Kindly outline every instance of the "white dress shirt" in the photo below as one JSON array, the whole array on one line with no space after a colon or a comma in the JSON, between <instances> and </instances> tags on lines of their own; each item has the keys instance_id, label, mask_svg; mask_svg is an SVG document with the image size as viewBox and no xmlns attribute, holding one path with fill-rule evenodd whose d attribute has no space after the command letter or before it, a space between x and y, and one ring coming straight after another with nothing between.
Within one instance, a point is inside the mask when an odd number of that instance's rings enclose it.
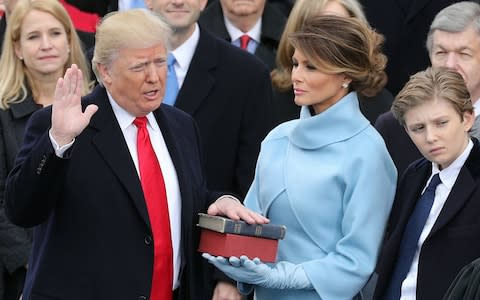
<instances>
[{"instance_id":1,"label":"white dress shirt","mask_svg":"<svg viewBox=\"0 0 480 300\"><path fill-rule=\"evenodd\" d=\"M405 279L402 284L401 291L401 300L416 300L416 291L418 271L419 256L424 242L430 233L436 221L457 178L461 169L469 155L473 147L473 142L469 140L468 145L459 157L448 167L440 171L437 164L432 163L432 174L424 188L426 188L434 175L438 173L441 180L441 182L436 189L434 201L428 217L425 224L419 239L416 252L409 271Z\"/></svg>"},{"instance_id":2,"label":"white dress shirt","mask_svg":"<svg viewBox=\"0 0 480 300\"><path fill-rule=\"evenodd\" d=\"M474 116L476 117L480 115L480 99L477 99L477 101L473 102L474 112Z\"/></svg>"},{"instance_id":3,"label":"white dress shirt","mask_svg":"<svg viewBox=\"0 0 480 300\"><path fill-rule=\"evenodd\" d=\"M179 91L182 86L189 68L190 64L196 49L200 36L200 31L198 25L199 24L195 24L195 28L191 36L181 45L177 48L171 52L176 60L174 66L178 84Z\"/></svg>"},{"instance_id":4,"label":"white dress shirt","mask_svg":"<svg viewBox=\"0 0 480 300\"><path fill-rule=\"evenodd\" d=\"M233 45L240 47L240 37L246 33L251 39L247 47L247 51L252 54L255 53L257 47L261 40L261 34L262 18L259 19L250 31L246 32L243 32L236 27L224 16L224 20L227 31L229 34Z\"/></svg>"}]
</instances>

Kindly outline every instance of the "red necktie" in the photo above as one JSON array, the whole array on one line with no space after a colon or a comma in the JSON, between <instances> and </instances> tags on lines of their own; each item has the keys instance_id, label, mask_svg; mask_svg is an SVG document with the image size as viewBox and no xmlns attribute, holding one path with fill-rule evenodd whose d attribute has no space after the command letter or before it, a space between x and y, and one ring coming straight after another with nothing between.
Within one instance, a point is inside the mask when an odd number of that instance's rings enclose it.
<instances>
[{"instance_id":1,"label":"red necktie","mask_svg":"<svg viewBox=\"0 0 480 300\"><path fill-rule=\"evenodd\" d=\"M240 48L244 50L246 50L249 42L251 38L247 35L245 34L240 37Z\"/></svg>"},{"instance_id":2,"label":"red necktie","mask_svg":"<svg viewBox=\"0 0 480 300\"><path fill-rule=\"evenodd\" d=\"M164 180L159 162L151 144L147 127L147 117L137 117L133 123L138 128L137 139L137 144L138 158L141 182L148 211L154 243L154 259L151 294L149 300L163 300L172 299L173 261L173 255L167 199Z\"/></svg>"}]
</instances>

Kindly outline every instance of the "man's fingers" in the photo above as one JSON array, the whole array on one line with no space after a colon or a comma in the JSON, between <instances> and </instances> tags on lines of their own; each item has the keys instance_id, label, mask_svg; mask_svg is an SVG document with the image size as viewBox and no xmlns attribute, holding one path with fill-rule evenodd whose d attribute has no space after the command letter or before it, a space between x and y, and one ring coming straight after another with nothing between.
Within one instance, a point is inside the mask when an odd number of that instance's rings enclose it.
<instances>
[{"instance_id":1,"label":"man's fingers","mask_svg":"<svg viewBox=\"0 0 480 300\"><path fill-rule=\"evenodd\" d=\"M59 78L57 81L57 82L54 95L54 99L57 100L61 100L62 97L63 99L64 93L64 80L63 78Z\"/></svg>"},{"instance_id":2,"label":"man's fingers","mask_svg":"<svg viewBox=\"0 0 480 300\"><path fill-rule=\"evenodd\" d=\"M94 104L91 104L86 107L84 114L87 119L90 120L93 115L98 111L98 106Z\"/></svg>"},{"instance_id":3,"label":"man's fingers","mask_svg":"<svg viewBox=\"0 0 480 300\"><path fill-rule=\"evenodd\" d=\"M221 212L217 205L214 203L212 204L208 207L207 213L211 215L217 215Z\"/></svg>"},{"instance_id":4,"label":"man's fingers","mask_svg":"<svg viewBox=\"0 0 480 300\"><path fill-rule=\"evenodd\" d=\"M77 76L76 85L75 94L79 96L81 96L82 92L83 82L83 78L82 71L79 69L77 69Z\"/></svg>"},{"instance_id":5,"label":"man's fingers","mask_svg":"<svg viewBox=\"0 0 480 300\"><path fill-rule=\"evenodd\" d=\"M236 211L238 215L239 218L250 224L262 224L269 223L269 219L255 212L245 208L244 209L238 210Z\"/></svg>"}]
</instances>

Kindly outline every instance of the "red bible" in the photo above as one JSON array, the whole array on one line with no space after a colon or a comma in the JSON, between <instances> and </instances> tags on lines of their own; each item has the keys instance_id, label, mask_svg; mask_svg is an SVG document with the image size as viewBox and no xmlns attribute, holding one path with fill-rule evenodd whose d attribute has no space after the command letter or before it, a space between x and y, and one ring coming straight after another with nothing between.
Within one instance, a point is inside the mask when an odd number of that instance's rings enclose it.
<instances>
[{"instance_id":1,"label":"red bible","mask_svg":"<svg viewBox=\"0 0 480 300\"><path fill-rule=\"evenodd\" d=\"M275 262L278 246L278 240L248 236L226 233L222 233L202 228L201 231L201 237L198 251L210 254L216 256L222 256L227 258L231 256L241 257L241 255L245 255L251 259L258 257L263 262Z\"/></svg>"}]
</instances>

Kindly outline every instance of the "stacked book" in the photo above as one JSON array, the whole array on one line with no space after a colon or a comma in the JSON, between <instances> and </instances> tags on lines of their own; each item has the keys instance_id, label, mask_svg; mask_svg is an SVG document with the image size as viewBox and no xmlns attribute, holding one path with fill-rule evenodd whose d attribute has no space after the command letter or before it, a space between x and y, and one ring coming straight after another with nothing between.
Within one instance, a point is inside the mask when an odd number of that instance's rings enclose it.
<instances>
[{"instance_id":1,"label":"stacked book","mask_svg":"<svg viewBox=\"0 0 480 300\"><path fill-rule=\"evenodd\" d=\"M199 218L198 225L201 229L201 237L198 251L208 253L212 255L227 257L234 256L239 257L244 254L251 259L258 257L264 262L275 262L279 240L284 238L286 231L286 226L274 224L249 224L243 221L232 220L221 216L213 216L206 214L200 213Z\"/></svg>"}]
</instances>

